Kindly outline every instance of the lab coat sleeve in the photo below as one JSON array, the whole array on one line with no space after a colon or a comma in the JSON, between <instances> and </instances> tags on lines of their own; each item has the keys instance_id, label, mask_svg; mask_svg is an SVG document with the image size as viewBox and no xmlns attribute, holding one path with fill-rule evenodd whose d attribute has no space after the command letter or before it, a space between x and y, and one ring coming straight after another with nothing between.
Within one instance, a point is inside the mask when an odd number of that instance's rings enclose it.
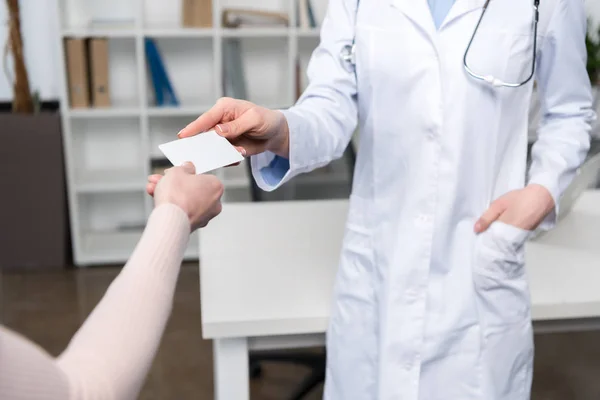
<instances>
[{"instance_id":1,"label":"lab coat sleeve","mask_svg":"<svg viewBox=\"0 0 600 400\"><path fill-rule=\"evenodd\" d=\"M330 0L321 30L320 42L311 57L307 70L309 85L294 106L283 111L289 127L289 159L283 159L268 151L251 157L252 173L258 186L265 191L272 191L295 176L321 167L342 156L356 128L357 120L356 79L352 69L342 64L340 54L343 47L351 43L354 35L354 24L357 0Z\"/></svg>"},{"instance_id":2,"label":"lab coat sleeve","mask_svg":"<svg viewBox=\"0 0 600 400\"><path fill-rule=\"evenodd\" d=\"M539 230L551 229L556 223L561 195L572 181L579 167L584 161L589 149L591 126L596 117L592 109L593 97L590 83L586 68L587 54L585 45L586 25L586 16L583 0L559 0L549 23L545 39L542 43L540 57L537 68L537 81L540 93L542 112L542 120L538 132L538 138L532 147L532 161L529 173L529 183L542 185L549 190L555 202L555 208L540 225Z\"/></svg>"}]
</instances>

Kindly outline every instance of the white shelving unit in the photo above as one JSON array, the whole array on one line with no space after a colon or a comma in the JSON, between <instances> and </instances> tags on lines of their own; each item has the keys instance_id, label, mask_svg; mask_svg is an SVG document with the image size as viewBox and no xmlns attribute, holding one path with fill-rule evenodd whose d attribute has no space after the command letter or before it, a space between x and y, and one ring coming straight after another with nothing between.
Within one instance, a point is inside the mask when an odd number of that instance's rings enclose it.
<instances>
[{"instance_id":1,"label":"white shelving unit","mask_svg":"<svg viewBox=\"0 0 600 400\"><path fill-rule=\"evenodd\" d=\"M161 156L157 148L158 144L174 139L181 128L212 106L222 95L222 48L224 38L237 37L242 39L243 56L249 100L266 107L277 108L289 106L295 102L296 60L300 59L303 88L306 86L306 64L319 39L319 29L297 29L296 0L213 0L213 28L186 28L181 26L181 2L158 0L58 0L57 16L60 34L57 41L61 66L61 104L74 260L77 266L125 262L139 239L148 216L152 209L152 200L145 192L146 178L151 172L151 161ZM109 80L112 107L104 108L71 109L69 104L64 39L71 37L103 37L109 40ZM156 39L171 82L181 102L181 107L156 107L153 103L153 90L146 64L144 41L147 36ZM221 25L221 10L227 7L255 8L289 13L290 28L257 27L225 30ZM217 171L226 188L223 201L247 201L249 197L249 178L244 165ZM319 25L324 18L327 2L321 0L312 2ZM198 239L193 237L185 257L192 260L198 256ZM332 178L318 177L325 185L341 174L335 170Z\"/></svg>"}]
</instances>

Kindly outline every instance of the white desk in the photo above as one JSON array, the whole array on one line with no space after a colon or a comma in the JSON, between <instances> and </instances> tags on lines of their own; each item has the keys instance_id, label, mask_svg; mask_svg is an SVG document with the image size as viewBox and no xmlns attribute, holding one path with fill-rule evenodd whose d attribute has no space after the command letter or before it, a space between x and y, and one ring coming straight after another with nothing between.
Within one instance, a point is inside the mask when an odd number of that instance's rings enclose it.
<instances>
[{"instance_id":1,"label":"white desk","mask_svg":"<svg viewBox=\"0 0 600 400\"><path fill-rule=\"evenodd\" d=\"M332 200L270 203L228 204L224 206L224 212L208 226L200 237L201 261L200 277L201 287L203 338L214 340L215 400L249 400L248 350L323 345L328 319L331 293L336 272L347 210L347 201ZM589 191L584 193L568 216L552 231L527 246L527 265L531 288L533 317L538 331L565 329L573 330L594 327L600 316L600 191ZM239 221L245 221L249 212L260 223L253 226L240 226Z\"/></svg>"}]
</instances>

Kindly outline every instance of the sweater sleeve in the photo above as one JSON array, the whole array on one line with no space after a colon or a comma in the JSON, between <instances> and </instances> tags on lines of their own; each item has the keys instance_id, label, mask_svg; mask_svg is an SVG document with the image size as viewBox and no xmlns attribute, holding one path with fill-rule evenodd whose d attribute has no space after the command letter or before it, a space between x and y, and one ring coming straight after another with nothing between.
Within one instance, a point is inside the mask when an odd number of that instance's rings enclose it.
<instances>
[{"instance_id":1,"label":"sweater sleeve","mask_svg":"<svg viewBox=\"0 0 600 400\"><path fill-rule=\"evenodd\" d=\"M189 239L190 227L187 214L175 205L167 204L156 208L152 213L142 237L124 268L111 284L101 300L72 339L65 351L55 359L27 340L5 329L0 329L0 397L4 400L72 399L76 400L99 399L135 399L139 393L155 355L172 308L173 297L183 255Z\"/></svg>"}]
</instances>

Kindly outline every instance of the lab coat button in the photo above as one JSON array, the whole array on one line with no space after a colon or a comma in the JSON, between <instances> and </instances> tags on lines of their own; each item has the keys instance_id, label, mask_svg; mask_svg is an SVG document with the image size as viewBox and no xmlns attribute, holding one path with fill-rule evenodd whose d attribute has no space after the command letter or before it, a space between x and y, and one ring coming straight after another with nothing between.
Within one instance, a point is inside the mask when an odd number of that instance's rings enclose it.
<instances>
[{"instance_id":1,"label":"lab coat button","mask_svg":"<svg viewBox=\"0 0 600 400\"><path fill-rule=\"evenodd\" d=\"M412 289L407 289L405 293L406 296L409 302L413 302L417 299L418 295L418 293L416 290Z\"/></svg>"},{"instance_id":2,"label":"lab coat button","mask_svg":"<svg viewBox=\"0 0 600 400\"><path fill-rule=\"evenodd\" d=\"M421 214L417 216L416 221L416 222L419 226L423 226L431 224L432 220L432 217L428 215L422 214Z\"/></svg>"}]
</instances>

